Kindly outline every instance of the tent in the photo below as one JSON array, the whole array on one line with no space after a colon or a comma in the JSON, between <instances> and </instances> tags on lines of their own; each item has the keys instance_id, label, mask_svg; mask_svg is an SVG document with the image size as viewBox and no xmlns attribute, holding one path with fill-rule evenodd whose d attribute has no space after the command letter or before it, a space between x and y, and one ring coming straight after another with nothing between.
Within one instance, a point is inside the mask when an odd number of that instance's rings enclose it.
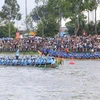
<instances>
[{"instance_id":1,"label":"tent","mask_svg":"<svg viewBox=\"0 0 100 100\"><path fill-rule=\"evenodd\" d=\"M30 32L29 35L34 36L36 36L36 32Z\"/></svg>"}]
</instances>

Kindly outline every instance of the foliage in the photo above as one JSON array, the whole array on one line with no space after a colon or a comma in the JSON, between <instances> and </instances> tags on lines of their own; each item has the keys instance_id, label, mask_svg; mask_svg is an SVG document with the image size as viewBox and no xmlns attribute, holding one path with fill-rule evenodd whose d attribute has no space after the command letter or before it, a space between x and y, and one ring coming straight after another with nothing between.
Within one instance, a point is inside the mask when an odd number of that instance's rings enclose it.
<instances>
[{"instance_id":1,"label":"foliage","mask_svg":"<svg viewBox=\"0 0 100 100\"><path fill-rule=\"evenodd\" d=\"M77 35L81 34L82 32L85 28L86 20L85 22L86 16L83 15L83 11L89 10L93 11L91 10L95 9L95 4L93 4L93 0L48 0L48 1L45 6L46 9L46 12L50 14L48 14L44 15L46 14L41 14L42 11L43 13L43 8L44 6L40 6L38 7L38 11L38 15L37 16L40 15L39 17L41 17L39 18L43 20L42 21L44 24L44 20L42 18L45 18L47 21L48 23L48 18L49 20L48 15L51 14L50 15L54 17L54 21L56 19L57 24L58 22L58 27L60 26L61 18L65 18L65 19L69 18L71 19L71 23L68 25L66 26L68 26L67 29L69 26L69 31L72 32ZM34 14L37 14L36 11L37 13L37 11L35 8L34 11L35 13ZM43 0L40 0L37 2L41 1ZM45 16L40 16L42 15L43 15ZM71 29L72 26L72 31ZM74 29L74 33L73 31Z\"/></svg>"},{"instance_id":2,"label":"foliage","mask_svg":"<svg viewBox=\"0 0 100 100\"><path fill-rule=\"evenodd\" d=\"M92 21L90 22L88 22L90 23L86 25L86 29L85 29L87 34L92 34L92 36L95 32L94 22Z\"/></svg>"},{"instance_id":3,"label":"foliage","mask_svg":"<svg viewBox=\"0 0 100 100\"><path fill-rule=\"evenodd\" d=\"M95 23L92 21L88 23L86 23L83 19L83 22L80 26L80 28L77 34L80 35L82 35L85 30L88 36L90 33L91 35L96 34L95 31ZM68 33L71 35L73 35L74 31L74 24L72 22L68 22L67 24L66 22L66 26L68 29ZM100 34L100 21L98 21L97 24L97 33Z\"/></svg>"},{"instance_id":4,"label":"foliage","mask_svg":"<svg viewBox=\"0 0 100 100\"><path fill-rule=\"evenodd\" d=\"M79 19L79 26L80 26L78 30L77 35L82 35L83 31L84 29L85 31L86 21L85 20L86 18L87 17L82 14L80 14ZM66 27L68 28L68 33L70 34L74 34L75 27L74 20L75 19L71 18L71 21L66 23Z\"/></svg>"},{"instance_id":5,"label":"foliage","mask_svg":"<svg viewBox=\"0 0 100 100\"><path fill-rule=\"evenodd\" d=\"M0 16L5 19L10 20L15 20L13 19L20 20L21 18L21 14L19 13L20 7L17 2L17 0L5 0L5 4L3 5L2 10L0 13Z\"/></svg>"},{"instance_id":6,"label":"foliage","mask_svg":"<svg viewBox=\"0 0 100 100\"><path fill-rule=\"evenodd\" d=\"M44 25L44 36L47 37L53 37L57 34L59 30L57 25L59 24L55 23L57 22L52 19L50 19L47 24L46 22ZM42 23L39 23L38 26L37 31L37 35L42 36Z\"/></svg>"},{"instance_id":7,"label":"foliage","mask_svg":"<svg viewBox=\"0 0 100 100\"><path fill-rule=\"evenodd\" d=\"M100 36L100 19L97 23L97 32Z\"/></svg>"},{"instance_id":8,"label":"foliage","mask_svg":"<svg viewBox=\"0 0 100 100\"><path fill-rule=\"evenodd\" d=\"M68 33L71 35L73 35L74 31L74 25L72 21L69 22L68 23L67 21L66 26L68 30Z\"/></svg>"},{"instance_id":9,"label":"foliage","mask_svg":"<svg viewBox=\"0 0 100 100\"><path fill-rule=\"evenodd\" d=\"M2 26L0 26L0 38L3 37L8 37L8 27L9 27L7 23L6 25ZM16 29L13 24L14 23L10 23L11 29L11 37L15 38L13 37L15 37Z\"/></svg>"},{"instance_id":10,"label":"foliage","mask_svg":"<svg viewBox=\"0 0 100 100\"><path fill-rule=\"evenodd\" d=\"M16 35L15 34L15 32L14 25L11 25L14 23L11 23L15 20L20 20L21 18L21 14L19 13L20 7L17 2L17 0L5 0L3 7L2 5L2 10L0 12L0 17L2 18L4 22L6 22L6 24L4 24L4 28L1 24L1 28L2 26L3 28L2 32L1 33L2 35L0 36L8 36L7 33L9 33L9 37L12 36ZM9 27L7 28L6 29L5 31L5 26L6 27ZM14 30L12 30L13 28Z\"/></svg>"},{"instance_id":11,"label":"foliage","mask_svg":"<svg viewBox=\"0 0 100 100\"><path fill-rule=\"evenodd\" d=\"M51 37L57 34L59 30L59 26L58 19L54 14L53 16L53 12L51 12L52 7L51 9L50 9L47 4L47 2L43 3L45 4L38 6L37 4L36 8L34 8L30 14L31 17L32 15L32 17L35 22L38 21L37 34L40 36L44 36L49 37L50 36Z\"/></svg>"},{"instance_id":12,"label":"foliage","mask_svg":"<svg viewBox=\"0 0 100 100\"><path fill-rule=\"evenodd\" d=\"M86 11L91 11L95 10L95 15L96 17L96 10L100 1L100 0L35 0L36 6L30 13L27 17L26 22L29 30L33 30L34 26L33 25L33 21L37 23L37 33L40 37L41 36L51 37L55 35L59 32L59 30L61 23L61 19L63 18L65 19L70 18L71 20L70 22L66 23L66 27L67 27L69 33L72 34L72 33L76 35L82 35L83 31L86 30L87 32L92 34L96 33L96 31L100 33L100 29L99 28L100 22L97 22L95 17L95 22L96 23L90 22L88 25L86 22L86 16L84 16L83 12ZM16 19L16 20L20 20L21 18L21 14L19 12L20 8L17 2L17 0L5 0L5 3L3 7L2 8L2 12L1 10L0 15L4 20L8 20L6 21L7 23L9 19L11 22ZM3 36L3 35L6 36L8 35L4 33L7 33L8 33L7 29L6 27L7 30L5 30L5 27L7 25L4 25L0 31L1 31L0 35ZM10 30L12 31L11 35L13 35L14 31Z\"/></svg>"}]
</instances>

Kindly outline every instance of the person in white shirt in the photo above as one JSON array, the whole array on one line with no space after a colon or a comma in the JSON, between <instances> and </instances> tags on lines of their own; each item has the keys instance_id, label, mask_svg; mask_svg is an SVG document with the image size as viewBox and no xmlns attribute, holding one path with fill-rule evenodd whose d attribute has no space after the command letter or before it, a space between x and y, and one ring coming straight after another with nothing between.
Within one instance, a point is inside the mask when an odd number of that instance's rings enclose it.
<instances>
[{"instance_id":1,"label":"person in white shirt","mask_svg":"<svg viewBox=\"0 0 100 100\"><path fill-rule=\"evenodd\" d=\"M19 59L19 48L16 52L16 59Z\"/></svg>"}]
</instances>

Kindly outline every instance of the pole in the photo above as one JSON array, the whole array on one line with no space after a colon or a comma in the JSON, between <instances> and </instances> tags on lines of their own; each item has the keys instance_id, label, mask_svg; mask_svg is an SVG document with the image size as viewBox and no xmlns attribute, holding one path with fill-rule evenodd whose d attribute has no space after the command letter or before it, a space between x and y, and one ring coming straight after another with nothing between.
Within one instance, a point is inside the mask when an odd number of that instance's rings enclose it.
<instances>
[{"instance_id":1,"label":"pole","mask_svg":"<svg viewBox=\"0 0 100 100\"><path fill-rule=\"evenodd\" d=\"M27 24L27 0L25 0L25 18L26 30L28 29Z\"/></svg>"},{"instance_id":2,"label":"pole","mask_svg":"<svg viewBox=\"0 0 100 100\"><path fill-rule=\"evenodd\" d=\"M95 34L97 34L97 23L96 20L97 22L96 13L96 7L95 9Z\"/></svg>"},{"instance_id":3,"label":"pole","mask_svg":"<svg viewBox=\"0 0 100 100\"><path fill-rule=\"evenodd\" d=\"M10 37L10 18L9 20L9 39Z\"/></svg>"},{"instance_id":4,"label":"pole","mask_svg":"<svg viewBox=\"0 0 100 100\"><path fill-rule=\"evenodd\" d=\"M42 21L42 39L44 36L44 23Z\"/></svg>"},{"instance_id":5,"label":"pole","mask_svg":"<svg viewBox=\"0 0 100 100\"><path fill-rule=\"evenodd\" d=\"M90 21L89 20L89 10L87 11L88 13L88 25Z\"/></svg>"},{"instance_id":6,"label":"pole","mask_svg":"<svg viewBox=\"0 0 100 100\"><path fill-rule=\"evenodd\" d=\"M8 22L9 24L8 28L9 27L8 31L9 29L9 39L10 37L11 30L10 26L11 14L11 9L10 7L9 17L8 21L10 22Z\"/></svg>"},{"instance_id":7,"label":"pole","mask_svg":"<svg viewBox=\"0 0 100 100\"><path fill-rule=\"evenodd\" d=\"M59 8L59 36L60 38L60 34L61 26L61 21L62 17L61 12L61 8Z\"/></svg>"}]
</instances>

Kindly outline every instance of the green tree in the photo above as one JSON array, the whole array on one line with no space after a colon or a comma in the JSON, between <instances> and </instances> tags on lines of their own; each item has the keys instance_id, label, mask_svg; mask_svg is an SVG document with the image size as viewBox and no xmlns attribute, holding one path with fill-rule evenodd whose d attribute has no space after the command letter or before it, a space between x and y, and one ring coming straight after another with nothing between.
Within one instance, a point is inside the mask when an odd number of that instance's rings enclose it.
<instances>
[{"instance_id":1,"label":"green tree","mask_svg":"<svg viewBox=\"0 0 100 100\"><path fill-rule=\"evenodd\" d=\"M86 19L85 16L83 20L83 18L81 18L83 15L83 11L90 10L91 6L94 7L94 5L92 5L92 1L90 0L48 0L48 8L51 10L48 10L52 12L50 13L57 18L60 24L61 20L61 18L66 18L64 19L70 18L74 24L74 28L75 26L74 30L74 34L77 35L77 34L80 29L80 24L84 22L82 21ZM95 8L91 9L92 10Z\"/></svg>"},{"instance_id":2,"label":"green tree","mask_svg":"<svg viewBox=\"0 0 100 100\"><path fill-rule=\"evenodd\" d=\"M60 31L59 30L57 25L59 24L55 22L57 21L53 21L55 20L51 18L51 20L49 17L49 21L45 23L43 24L45 24L44 27L44 36L47 37L54 37L56 35L58 35L56 34ZM41 33L42 28L42 23L39 23L37 29L37 35L42 36L42 33L41 35L42 32Z\"/></svg>"},{"instance_id":3,"label":"green tree","mask_svg":"<svg viewBox=\"0 0 100 100\"><path fill-rule=\"evenodd\" d=\"M87 24L85 29L87 33L92 35L95 34L95 26L94 28L95 25L93 21L89 22L89 24Z\"/></svg>"},{"instance_id":4,"label":"green tree","mask_svg":"<svg viewBox=\"0 0 100 100\"><path fill-rule=\"evenodd\" d=\"M97 32L100 36L100 20L98 21L97 22Z\"/></svg>"},{"instance_id":5,"label":"green tree","mask_svg":"<svg viewBox=\"0 0 100 100\"><path fill-rule=\"evenodd\" d=\"M97 13L97 8L100 3L100 0L92 0L92 4L95 12L95 34L97 34L97 15L96 17Z\"/></svg>"},{"instance_id":6,"label":"green tree","mask_svg":"<svg viewBox=\"0 0 100 100\"><path fill-rule=\"evenodd\" d=\"M5 0L5 2L2 8L2 12L1 10L0 15L4 20L6 19L8 21L9 25L9 38L10 36L10 30L11 32L10 27L10 22L16 20L14 19L19 20L21 19L21 14L19 13L20 9L20 7L17 2L17 0Z\"/></svg>"},{"instance_id":7,"label":"green tree","mask_svg":"<svg viewBox=\"0 0 100 100\"><path fill-rule=\"evenodd\" d=\"M37 7L33 9L32 15L36 16L34 17L38 16L36 17L41 21L42 25L42 32L43 34L45 28L46 28L45 24L46 26L49 22L50 18L50 15L53 19L55 23L56 21L58 28L59 29L60 29L61 21L62 18L66 19L69 18L71 19L71 23L68 23L70 24L66 26L71 26L73 27L72 30L74 29L74 34L76 35L81 33L83 29L84 30L85 29L86 21L85 22L86 18L83 13L85 11L87 11L95 9L95 5L93 4L93 0L35 0L37 1L36 4L37 2Z\"/></svg>"},{"instance_id":8,"label":"green tree","mask_svg":"<svg viewBox=\"0 0 100 100\"><path fill-rule=\"evenodd\" d=\"M47 36L53 36L58 33L59 27L58 28L59 24L58 26L58 20L55 15L54 16L52 11L51 13L51 8L50 10L47 4L49 3L45 0L45 2L42 0L39 1L43 2L42 6L41 4L40 6L38 1L37 4L36 8L34 8L30 14L30 16L32 16L34 21L38 21L38 26L37 31L38 35L40 31L40 34L42 37Z\"/></svg>"},{"instance_id":9,"label":"green tree","mask_svg":"<svg viewBox=\"0 0 100 100\"><path fill-rule=\"evenodd\" d=\"M85 18L85 16L82 20L81 16L83 15L83 11L87 10L87 8L88 10L90 5L89 0L84 0L86 1L80 0L73 0L75 1L71 0L71 3L70 10L71 8L70 12L72 13L71 18L73 21L74 19L74 24L75 30L74 28L74 33L76 36L80 28L80 23L82 23L82 22ZM81 21L80 19L81 17Z\"/></svg>"},{"instance_id":10,"label":"green tree","mask_svg":"<svg viewBox=\"0 0 100 100\"><path fill-rule=\"evenodd\" d=\"M0 26L0 37L8 37L9 29L8 31L9 24L8 23L2 26ZM13 23L10 23L11 31L11 37L15 38L16 32L16 28L15 28Z\"/></svg>"}]
</instances>

